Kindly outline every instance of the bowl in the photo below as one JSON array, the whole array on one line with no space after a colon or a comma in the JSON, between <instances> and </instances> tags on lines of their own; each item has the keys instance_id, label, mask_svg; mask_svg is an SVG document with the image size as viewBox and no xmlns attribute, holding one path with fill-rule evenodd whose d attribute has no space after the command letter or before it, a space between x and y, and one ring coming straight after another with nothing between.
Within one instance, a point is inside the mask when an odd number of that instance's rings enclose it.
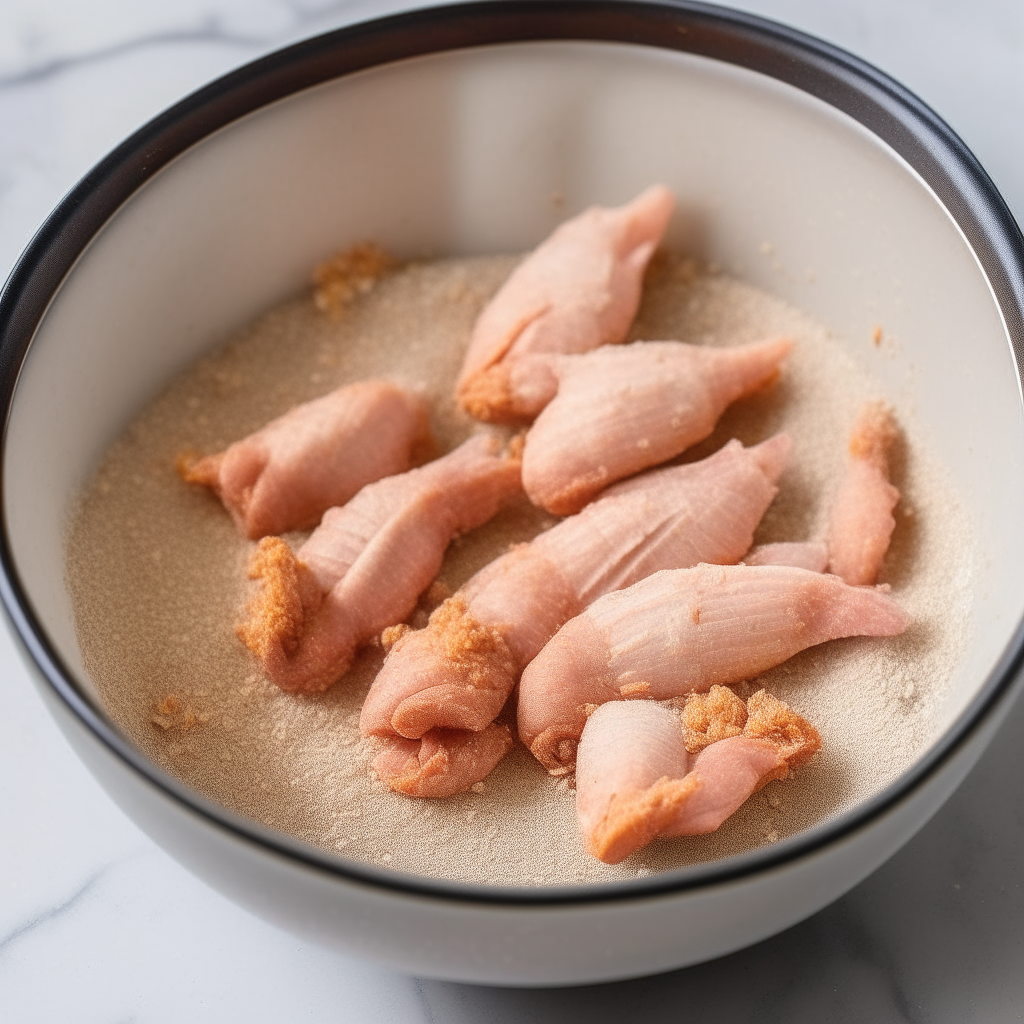
<instances>
[{"instance_id":1,"label":"bowl","mask_svg":"<svg viewBox=\"0 0 1024 1024\"><path fill-rule=\"evenodd\" d=\"M1017 358L1024 349L1024 241L993 185L962 142L919 100L877 70L820 41L751 16L696 3L516 0L438 7L343 29L270 55L203 88L142 128L89 173L48 219L17 264L0 299L0 388L4 405L2 598L41 694L80 758L131 818L187 868L254 913L319 943L424 976L518 985L583 983L652 973L712 958L768 936L815 912L862 880L920 828L971 769L1021 689L1024 539L1024 420ZM68 513L108 445L163 384L255 314L302 289L310 266L345 241L371 237L399 256L516 251L535 245L563 215L550 201L557 192L567 211L624 200L657 179L672 187L682 202L669 242L723 266L825 321L901 409L910 409L940 455L973 521L981 550L969 647L953 675L934 740L913 766L871 799L794 837L745 854L629 882L529 889L460 884L375 868L315 849L214 805L148 760L110 721L81 660L65 578L64 547ZM899 344L876 356L863 343L881 317ZM773 246L772 261L757 256L765 240Z\"/></svg>"}]
</instances>

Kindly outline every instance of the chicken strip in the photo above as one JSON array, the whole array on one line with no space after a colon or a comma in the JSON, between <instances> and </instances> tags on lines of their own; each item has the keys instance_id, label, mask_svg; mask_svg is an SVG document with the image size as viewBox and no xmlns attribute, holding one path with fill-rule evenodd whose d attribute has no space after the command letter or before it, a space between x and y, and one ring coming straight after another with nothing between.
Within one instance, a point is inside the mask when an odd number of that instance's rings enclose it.
<instances>
[{"instance_id":1,"label":"chicken strip","mask_svg":"<svg viewBox=\"0 0 1024 1024\"><path fill-rule=\"evenodd\" d=\"M388 737L372 763L379 777L395 791L420 798L442 798L465 792L488 775L514 744L508 726L493 723L480 732L438 729L427 732L421 739L413 740L397 737Z\"/></svg>"},{"instance_id":2,"label":"chicken strip","mask_svg":"<svg viewBox=\"0 0 1024 1024\"><path fill-rule=\"evenodd\" d=\"M821 542L778 542L755 547L743 557L743 562L748 565L764 565L791 566L817 572L825 572L829 557L827 545Z\"/></svg>"},{"instance_id":3,"label":"chicken strip","mask_svg":"<svg viewBox=\"0 0 1024 1024\"><path fill-rule=\"evenodd\" d=\"M250 602L246 619L239 627L239 635L261 661L269 677L284 690L311 693L324 690L346 671L357 649L384 629L406 618L438 572L446 549L453 538L490 520L506 500L520 491L520 464L516 458L497 455L498 441L489 435L477 435L446 456L424 466L365 486L346 506L331 509L296 554L279 538L263 538L253 558L249 576L262 579L262 586Z\"/></svg>"},{"instance_id":4,"label":"chicken strip","mask_svg":"<svg viewBox=\"0 0 1024 1024\"><path fill-rule=\"evenodd\" d=\"M763 689L754 693L746 704L728 690L718 687L697 702L707 704L692 716L690 703L684 713L685 733L675 712L650 700L602 705L589 717L580 742L576 779L577 816L588 850L605 863L616 864L658 836L702 835L714 831L754 792L773 779L781 779L821 748L821 738L813 726ZM686 719L697 716L706 722L705 732L695 734ZM709 739L709 734L721 734L721 738Z\"/></svg>"},{"instance_id":5,"label":"chicken strip","mask_svg":"<svg viewBox=\"0 0 1024 1024\"><path fill-rule=\"evenodd\" d=\"M571 767L589 707L636 697L664 700L755 677L807 648L832 639L857 635L888 636L904 632L909 618L883 590L850 587L837 577L787 566L699 565L693 568L661 571L624 590L604 596L562 627L522 674L518 710L519 736L546 768L560 774Z\"/></svg>"},{"instance_id":6,"label":"chicken strip","mask_svg":"<svg viewBox=\"0 0 1024 1024\"><path fill-rule=\"evenodd\" d=\"M557 394L542 411L527 435L523 457L523 487L533 503L556 515L574 514L611 483L672 458L711 434L720 416L731 403L768 385L778 376L780 362L792 348L791 340L781 339L721 349L675 342L642 342L598 350L582 355L550 357L557 382Z\"/></svg>"},{"instance_id":7,"label":"chicken strip","mask_svg":"<svg viewBox=\"0 0 1024 1024\"><path fill-rule=\"evenodd\" d=\"M892 512L900 497L899 491L889 481L889 452L899 433L891 410L882 403L871 403L861 411L850 438L848 465L831 513L828 540L830 571L853 585L874 584L884 559L895 524Z\"/></svg>"},{"instance_id":8,"label":"chicken strip","mask_svg":"<svg viewBox=\"0 0 1024 1024\"><path fill-rule=\"evenodd\" d=\"M736 562L748 548L755 529L777 490L775 484L788 456L789 438L782 434L747 450L736 440L701 462L651 472L613 487L583 511L489 564L435 611L425 629L407 632L392 648L363 705L360 724L363 735L418 737L435 728L482 731L496 718L523 670L561 625L603 594L629 585L666 566L693 565L700 561Z\"/></svg>"},{"instance_id":9,"label":"chicken strip","mask_svg":"<svg viewBox=\"0 0 1024 1024\"><path fill-rule=\"evenodd\" d=\"M408 469L417 450L428 447L430 439L426 406L421 398L386 380L369 380L342 387L322 397L296 407L220 453L194 461L183 455L177 464L184 481L212 488L231 514L240 532L250 540L315 526L327 509L345 503L365 485Z\"/></svg>"},{"instance_id":10,"label":"chicken strip","mask_svg":"<svg viewBox=\"0 0 1024 1024\"><path fill-rule=\"evenodd\" d=\"M536 250L520 263L481 314L475 326L456 389L458 403L474 417L490 422L512 422L534 417L553 392L553 382L542 362L531 368L540 378L540 393L524 405L524 396L534 391L519 380L514 391L509 377L520 360L539 353L577 353L624 340L639 305L643 274L668 224L675 202L670 190L656 184L622 207L608 209L594 206L559 226Z\"/></svg>"}]
</instances>

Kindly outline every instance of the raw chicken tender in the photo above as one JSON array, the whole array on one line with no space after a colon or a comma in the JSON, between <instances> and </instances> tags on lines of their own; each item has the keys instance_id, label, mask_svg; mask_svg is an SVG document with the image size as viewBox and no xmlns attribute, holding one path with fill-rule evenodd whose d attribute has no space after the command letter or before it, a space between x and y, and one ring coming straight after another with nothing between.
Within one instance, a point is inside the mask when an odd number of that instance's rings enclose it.
<instances>
[{"instance_id":1,"label":"raw chicken tender","mask_svg":"<svg viewBox=\"0 0 1024 1024\"><path fill-rule=\"evenodd\" d=\"M372 764L378 776L394 790L410 796L429 798L441 798L465 792L489 774L514 744L508 726L494 724L479 732L438 729L427 732L421 739L411 740L399 737L388 737Z\"/></svg>"},{"instance_id":2,"label":"raw chicken tender","mask_svg":"<svg viewBox=\"0 0 1024 1024\"><path fill-rule=\"evenodd\" d=\"M644 271L663 234L673 211L674 199L669 189L656 184L622 207L608 209L594 206L559 226L549 238L519 264L483 312L476 323L456 389L459 404L476 418L491 422L508 422L533 418L553 393L553 381L543 364L530 365L529 357L541 353L577 353L624 340L638 308ZM510 380L521 360L527 359L522 365L533 384Z\"/></svg>"},{"instance_id":3,"label":"raw chicken tender","mask_svg":"<svg viewBox=\"0 0 1024 1024\"><path fill-rule=\"evenodd\" d=\"M324 690L346 671L357 649L384 629L406 618L438 572L446 549L453 538L490 520L506 500L520 492L520 463L516 458L497 455L498 443L493 436L477 435L446 456L424 466L364 487L346 506L331 509L296 554L279 538L264 538L253 557L249 575L264 582L250 603L246 621L239 626L239 635L262 662L269 677L284 690L312 693Z\"/></svg>"},{"instance_id":4,"label":"raw chicken tender","mask_svg":"<svg viewBox=\"0 0 1024 1024\"><path fill-rule=\"evenodd\" d=\"M779 542L756 546L742 558L746 565L764 565L791 566L817 572L824 572L828 564L829 555L827 545L821 542Z\"/></svg>"},{"instance_id":5,"label":"raw chicken tender","mask_svg":"<svg viewBox=\"0 0 1024 1024\"><path fill-rule=\"evenodd\" d=\"M882 403L871 403L862 410L855 424L849 443L849 459L845 476L832 509L828 541L831 571L853 585L873 584L884 560L895 524L892 512L900 497L899 491L889 481L889 451L899 435L892 411Z\"/></svg>"},{"instance_id":6,"label":"raw chicken tender","mask_svg":"<svg viewBox=\"0 0 1024 1024\"><path fill-rule=\"evenodd\" d=\"M756 791L771 780L785 778L791 768L810 758L822 745L815 727L763 690L755 692L746 703L723 687L718 687L688 704L684 714L685 732L676 713L652 701L619 702L599 707L588 719L579 746L576 780L577 817L589 852L608 864L616 864L658 836L702 835L715 830Z\"/></svg>"},{"instance_id":7,"label":"raw chicken tender","mask_svg":"<svg viewBox=\"0 0 1024 1024\"><path fill-rule=\"evenodd\" d=\"M556 515L576 513L609 484L672 458L711 434L720 416L731 403L766 386L778 376L780 363L793 346L787 338L741 346L717 348L673 342L643 342L597 350L583 355L550 357L558 392L542 411L527 435L523 457L523 487L533 503Z\"/></svg>"},{"instance_id":8,"label":"raw chicken tender","mask_svg":"<svg viewBox=\"0 0 1024 1024\"><path fill-rule=\"evenodd\" d=\"M177 465L184 480L213 489L232 516L242 534L252 540L273 534L314 527L326 509L345 503L365 485L408 469L417 450L429 445L428 413L422 399L388 380L369 380L342 387L320 398L298 406L218 454L192 461L182 456Z\"/></svg>"},{"instance_id":9,"label":"raw chicken tender","mask_svg":"<svg viewBox=\"0 0 1024 1024\"><path fill-rule=\"evenodd\" d=\"M882 589L849 587L837 577L789 566L699 565L693 568L660 571L630 587L602 597L560 629L521 676L518 712L519 736L543 765L558 775L570 767L591 706L638 697L661 700L755 677L806 648L833 639L859 635L888 636L904 632L909 618Z\"/></svg>"},{"instance_id":10,"label":"raw chicken tender","mask_svg":"<svg viewBox=\"0 0 1024 1024\"><path fill-rule=\"evenodd\" d=\"M360 725L363 735L420 737L432 729L484 730L497 717L523 669L561 625L601 595L622 588L666 566L692 565L699 561L735 562L749 547L754 530L777 492L774 483L784 467L790 443L785 435L780 435L747 450L736 440L702 462L650 472L612 488L583 511L489 564L433 613L426 629L405 633L392 648L363 705Z\"/></svg>"}]
</instances>

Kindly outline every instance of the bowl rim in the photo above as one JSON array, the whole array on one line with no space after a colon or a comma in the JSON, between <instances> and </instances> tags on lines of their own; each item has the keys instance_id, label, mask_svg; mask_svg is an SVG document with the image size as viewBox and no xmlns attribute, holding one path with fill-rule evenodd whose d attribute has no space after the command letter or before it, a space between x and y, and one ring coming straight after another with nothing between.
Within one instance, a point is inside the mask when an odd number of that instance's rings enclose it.
<instances>
[{"instance_id":1,"label":"bowl rim","mask_svg":"<svg viewBox=\"0 0 1024 1024\"><path fill-rule=\"evenodd\" d=\"M849 115L900 155L934 192L965 235L990 284L1007 327L1019 375L1024 364L1024 239L1003 199L975 157L944 121L910 91L863 60L812 36L755 15L689 0L481 0L414 10L337 29L270 53L200 88L137 130L84 176L47 218L15 265L0 295L0 397L4 418L0 470L0 506L6 509L3 490L7 434L19 372L49 304L82 252L123 203L169 162L219 129L280 99L356 72L412 58L509 43L555 41L626 43L707 57L767 75L807 93ZM0 538L0 599L41 683L113 757L184 809L241 840L347 883L447 902L484 905L591 905L640 900L738 881L808 858L870 826L927 783L1008 703L1024 665L1024 621L1018 623L997 664L968 705L927 753L883 790L852 809L781 842L738 855L632 880L534 888L465 883L388 870L343 858L242 817L197 793L153 764L121 732L64 665L32 609L13 561L5 513Z\"/></svg>"}]
</instances>

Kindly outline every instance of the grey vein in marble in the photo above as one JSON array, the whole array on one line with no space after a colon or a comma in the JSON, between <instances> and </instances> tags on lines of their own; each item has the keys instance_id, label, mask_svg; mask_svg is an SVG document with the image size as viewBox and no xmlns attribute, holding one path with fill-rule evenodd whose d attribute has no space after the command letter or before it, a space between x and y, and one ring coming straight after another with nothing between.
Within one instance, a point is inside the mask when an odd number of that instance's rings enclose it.
<instances>
[{"instance_id":1,"label":"grey vein in marble","mask_svg":"<svg viewBox=\"0 0 1024 1024\"><path fill-rule=\"evenodd\" d=\"M9 88L32 84L80 67L155 46L182 44L209 43L247 49L267 46L269 39L226 32L219 25L211 24L203 27L153 33L80 54L51 58L44 62L20 71L0 76L0 88Z\"/></svg>"},{"instance_id":2,"label":"grey vein in marble","mask_svg":"<svg viewBox=\"0 0 1024 1024\"><path fill-rule=\"evenodd\" d=\"M124 859L119 859L103 866L90 874L85 881L67 898L16 926L5 935L0 937L0 961L6 956L14 945L44 925L58 920L73 910L86 899L102 879L118 866L124 863Z\"/></svg>"},{"instance_id":3,"label":"grey vein in marble","mask_svg":"<svg viewBox=\"0 0 1024 1024\"><path fill-rule=\"evenodd\" d=\"M211 44L246 50L259 50L279 45L291 37L305 34L314 26L329 20L336 26L366 17L379 17L405 7L402 3L355 3L351 0L329 0L325 3L311 3L300 0L282 0L278 5L288 16L288 22L283 30L263 32L241 32L229 28L223 16L212 16L195 25L164 29L140 34L83 52L58 54L18 70L0 74L0 88L8 88L31 84L80 67L148 48L167 45Z\"/></svg>"}]
</instances>

